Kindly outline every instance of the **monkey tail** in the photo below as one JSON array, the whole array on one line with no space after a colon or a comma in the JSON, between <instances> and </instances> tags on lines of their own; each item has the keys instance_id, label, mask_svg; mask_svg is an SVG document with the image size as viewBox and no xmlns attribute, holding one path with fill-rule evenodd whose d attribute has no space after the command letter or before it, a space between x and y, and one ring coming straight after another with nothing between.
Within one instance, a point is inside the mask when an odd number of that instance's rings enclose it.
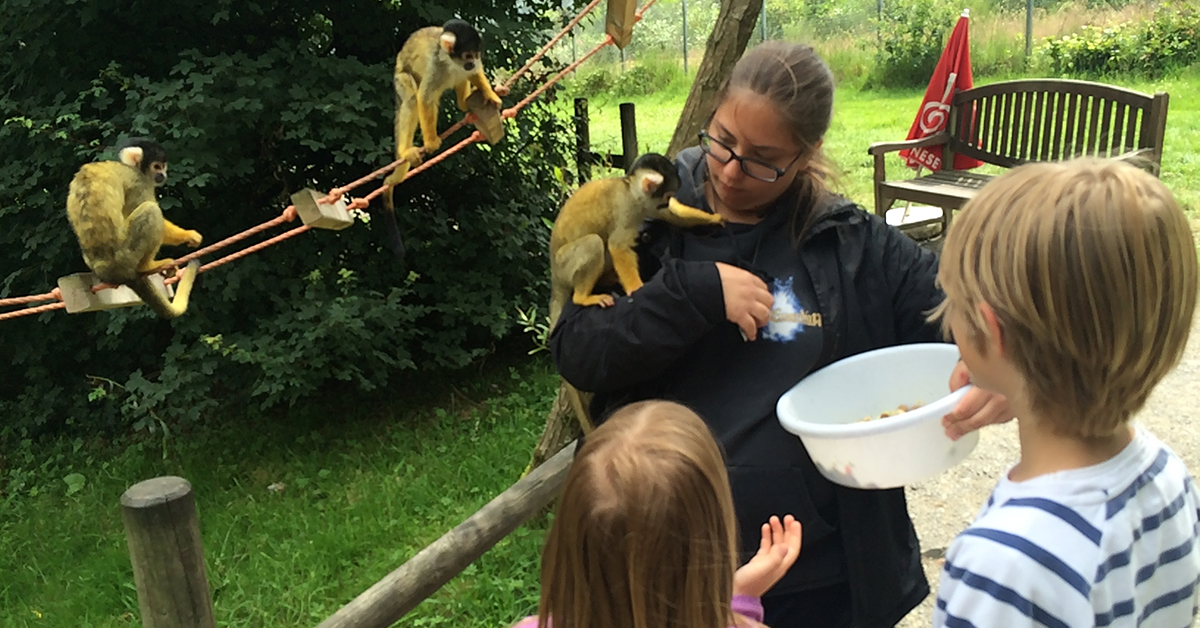
<instances>
[{"instance_id":1,"label":"monkey tail","mask_svg":"<svg viewBox=\"0 0 1200 628\"><path fill-rule=\"evenodd\" d=\"M387 246L393 253L399 262L405 261L406 250L393 208L385 208L383 215L383 220L386 230Z\"/></svg>"},{"instance_id":2,"label":"monkey tail","mask_svg":"<svg viewBox=\"0 0 1200 628\"><path fill-rule=\"evenodd\" d=\"M186 311L190 295L199 267L199 262L194 260L188 264L175 288L175 295L172 302L145 277L140 277L127 285L160 317L170 319L178 317Z\"/></svg>"},{"instance_id":3,"label":"monkey tail","mask_svg":"<svg viewBox=\"0 0 1200 628\"><path fill-rule=\"evenodd\" d=\"M568 400L575 414L583 434L587 434L591 432L594 426L590 414L587 409L591 395L578 390L564 379L562 379L561 384L567 395ZM585 402L584 398L585 394L589 399Z\"/></svg>"},{"instance_id":4,"label":"monkey tail","mask_svg":"<svg viewBox=\"0 0 1200 628\"><path fill-rule=\"evenodd\" d=\"M409 168L408 163L403 163L385 179L384 183L390 185L383 194L384 204L384 212L382 216L386 232L387 245L399 262L405 262L406 250L398 223L396 219L393 198L394 186L403 181Z\"/></svg>"}]
</instances>

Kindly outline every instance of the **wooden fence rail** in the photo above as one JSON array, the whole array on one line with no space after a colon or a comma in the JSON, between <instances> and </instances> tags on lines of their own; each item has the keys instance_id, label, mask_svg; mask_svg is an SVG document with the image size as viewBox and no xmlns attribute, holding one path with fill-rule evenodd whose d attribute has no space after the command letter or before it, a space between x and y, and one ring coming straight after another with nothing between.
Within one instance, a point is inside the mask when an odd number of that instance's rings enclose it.
<instances>
[{"instance_id":1,"label":"wooden fence rail","mask_svg":"<svg viewBox=\"0 0 1200 628\"><path fill-rule=\"evenodd\" d=\"M572 442L462 522L322 622L318 628L386 628L417 606L553 500L561 491L577 445ZM181 477L159 477L136 484L120 498L144 628L214 628L211 595L205 571L197 513L190 483Z\"/></svg>"}]
</instances>

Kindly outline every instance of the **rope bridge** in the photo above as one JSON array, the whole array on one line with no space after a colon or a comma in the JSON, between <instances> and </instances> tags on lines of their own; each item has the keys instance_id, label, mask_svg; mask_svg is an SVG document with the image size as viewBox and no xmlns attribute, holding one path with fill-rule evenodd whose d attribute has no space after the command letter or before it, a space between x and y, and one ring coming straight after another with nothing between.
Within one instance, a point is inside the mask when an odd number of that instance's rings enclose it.
<instances>
[{"instance_id":1,"label":"rope bridge","mask_svg":"<svg viewBox=\"0 0 1200 628\"><path fill-rule=\"evenodd\" d=\"M194 259L221 250L267 230L294 221L299 214L296 204L286 207L279 216L176 259L175 266L181 268ZM0 321L58 310L66 308L61 288L55 288L47 293L26 296L0 299L0 307L41 304L0 313ZM500 116L505 119L515 118L520 111L568 74L604 48L615 43L612 35L606 35L604 40L548 80L513 106L502 111ZM313 224L304 224L200 266L199 272L203 273L289 239L314 228ZM574 28L584 17L598 6L602 0L593 0L565 26L502 85L505 92L554 46ZM355 189L389 173L406 160L399 159L344 186L334 188L326 195L316 201L316 205L340 205L343 197ZM470 145L484 140L484 135L476 129L469 136L409 171L404 181L430 168ZM337 208L341 211L366 209L373 200L393 186L384 184L364 196ZM473 113L469 113L438 136L443 140L476 119ZM634 23L640 21L644 13L657 0L648 0L635 13ZM90 287L93 294L115 286L109 284L98 284ZM166 279L164 283L169 285L179 280L177 276Z\"/></svg>"}]
</instances>

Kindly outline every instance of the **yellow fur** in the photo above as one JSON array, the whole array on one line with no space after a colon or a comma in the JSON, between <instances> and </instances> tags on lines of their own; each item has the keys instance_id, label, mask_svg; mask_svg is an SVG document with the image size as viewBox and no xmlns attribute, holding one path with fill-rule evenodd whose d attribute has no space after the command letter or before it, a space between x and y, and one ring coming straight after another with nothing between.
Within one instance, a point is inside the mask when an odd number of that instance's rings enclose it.
<instances>
[{"instance_id":1,"label":"yellow fur","mask_svg":"<svg viewBox=\"0 0 1200 628\"><path fill-rule=\"evenodd\" d=\"M108 283L129 285L160 317L175 318L185 311L198 264L190 264L177 286L174 302L170 302L143 276L174 266L171 259L155 259L162 244L197 246L203 239L198 232L181 228L164 219L156 200L154 175L116 160L83 165L70 184L67 202L68 218L82 249L84 261L100 280Z\"/></svg>"}]
</instances>

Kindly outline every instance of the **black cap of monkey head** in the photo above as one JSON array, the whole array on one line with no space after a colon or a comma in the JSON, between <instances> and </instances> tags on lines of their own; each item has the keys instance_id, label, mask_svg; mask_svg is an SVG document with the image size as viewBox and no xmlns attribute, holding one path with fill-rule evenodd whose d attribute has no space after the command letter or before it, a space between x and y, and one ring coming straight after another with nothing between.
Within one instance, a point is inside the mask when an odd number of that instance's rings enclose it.
<instances>
[{"instance_id":1,"label":"black cap of monkey head","mask_svg":"<svg viewBox=\"0 0 1200 628\"><path fill-rule=\"evenodd\" d=\"M160 144L152 139L140 137L133 137L121 141L117 146L119 160L126 165L136 168L144 174L152 176L156 186L164 185L167 174L167 154L165 148Z\"/></svg>"},{"instance_id":2,"label":"black cap of monkey head","mask_svg":"<svg viewBox=\"0 0 1200 628\"><path fill-rule=\"evenodd\" d=\"M467 22L459 19L451 19L444 23L442 27L441 44L448 54L460 63L466 71L473 71L480 60L482 44L481 38L477 30Z\"/></svg>"},{"instance_id":3,"label":"black cap of monkey head","mask_svg":"<svg viewBox=\"0 0 1200 628\"><path fill-rule=\"evenodd\" d=\"M676 193L682 184L674 163L663 155L655 153L647 153L638 157L629 169L629 176L637 178L641 170L656 173L661 176L661 183L646 191L651 197L665 201ZM642 185L649 185L649 180Z\"/></svg>"}]
</instances>

